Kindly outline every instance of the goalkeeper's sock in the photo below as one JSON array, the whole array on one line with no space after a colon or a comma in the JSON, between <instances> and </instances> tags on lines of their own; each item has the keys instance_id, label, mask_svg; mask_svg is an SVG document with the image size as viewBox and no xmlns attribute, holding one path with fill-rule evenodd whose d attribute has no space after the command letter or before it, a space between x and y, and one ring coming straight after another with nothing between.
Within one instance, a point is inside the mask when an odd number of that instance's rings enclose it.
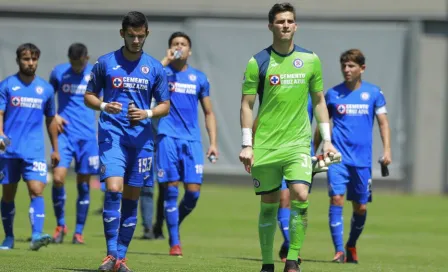
<instances>
[{"instance_id":1,"label":"goalkeeper's sock","mask_svg":"<svg viewBox=\"0 0 448 272\"><path fill-rule=\"evenodd\" d=\"M330 205L329 212L329 225L333 243L334 244L335 252L339 252L344 251L343 242L343 208L342 206Z\"/></svg>"},{"instance_id":2,"label":"goalkeeper's sock","mask_svg":"<svg viewBox=\"0 0 448 272\"><path fill-rule=\"evenodd\" d=\"M292 260L296 261L298 257L303 244L307 227L308 220L307 216L308 212L309 201L300 202L302 201L291 200L291 207L290 224L289 228L290 232L290 245L287 257L287 260Z\"/></svg>"},{"instance_id":3,"label":"goalkeeper's sock","mask_svg":"<svg viewBox=\"0 0 448 272\"><path fill-rule=\"evenodd\" d=\"M349 238L347 243L347 247L356 247L356 243L362 232L364 228L365 220L366 222L367 211L362 215L354 213L353 214L351 222L351 229Z\"/></svg>"},{"instance_id":4,"label":"goalkeeper's sock","mask_svg":"<svg viewBox=\"0 0 448 272\"><path fill-rule=\"evenodd\" d=\"M260 208L259 221L259 239L262 256L262 264L274 264L273 255L273 246L276 228L276 221L279 203L265 203L261 202Z\"/></svg>"}]
</instances>

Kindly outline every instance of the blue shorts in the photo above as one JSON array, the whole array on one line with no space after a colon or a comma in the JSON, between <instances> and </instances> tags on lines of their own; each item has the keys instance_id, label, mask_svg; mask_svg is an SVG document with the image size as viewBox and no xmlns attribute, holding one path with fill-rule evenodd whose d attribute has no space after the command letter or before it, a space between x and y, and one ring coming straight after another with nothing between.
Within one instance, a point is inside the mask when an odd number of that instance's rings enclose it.
<instances>
[{"instance_id":1,"label":"blue shorts","mask_svg":"<svg viewBox=\"0 0 448 272\"><path fill-rule=\"evenodd\" d=\"M157 175L159 183L178 181L182 181L185 183L189 183L202 184L204 159L203 154L202 145L200 141L191 141L179 139L163 135L158 136L157 150L157 154L156 158L157 162Z\"/></svg>"},{"instance_id":2,"label":"blue shorts","mask_svg":"<svg viewBox=\"0 0 448 272\"><path fill-rule=\"evenodd\" d=\"M342 163L331 165L328 170L328 186L329 196L340 195L344 195L347 190L347 200L356 202L360 204L365 204L372 201L371 180L371 167L358 167L346 165Z\"/></svg>"},{"instance_id":3,"label":"blue shorts","mask_svg":"<svg viewBox=\"0 0 448 272\"><path fill-rule=\"evenodd\" d=\"M153 185L152 164L153 154L152 150L144 148L135 148L124 146L115 142L103 142L99 144L100 164L100 179L102 182L109 177L124 177L124 184L134 187L152 187Z\"/></svg>"},{"instance_id":4,"label":"blue shorts","mask_svg":"<svg viewBox=\"0 0 448 272\"><path fill-rule=\"evenodd\" d=\"M43 183L47 183L47 165L45 159L28 159L6 158L0 158L0 180L3 185L7 184L11 184L18 183L22 177L24 181L36 180Z\"/></svg>"},{"instance_id":5,"label":"blue shorts","mask_svg":"<svg viewBox=\"0 0 448 272\"><path fill-rule=\"evenodd\" d=\"M99 167L98 144L96 138L86 140L82 140L74 138L69 138L65 133L61 133L58 137L58 147L60 155L60 161L57 167L69 168L73 157L75 160L75 169L76 173L88 175L94 175L99 173Z\"/></svg>"}]
</instances>

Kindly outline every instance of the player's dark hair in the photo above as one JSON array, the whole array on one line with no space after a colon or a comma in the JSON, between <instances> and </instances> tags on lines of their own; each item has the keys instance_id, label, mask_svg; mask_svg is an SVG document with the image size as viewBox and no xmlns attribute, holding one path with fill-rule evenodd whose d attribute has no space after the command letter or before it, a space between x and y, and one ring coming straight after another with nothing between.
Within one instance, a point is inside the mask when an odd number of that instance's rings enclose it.
<instances>
[{"instance_id":1,"label":"player's dark hair","mask_svg":"<svg viewBox=\"0 0 448 272\"><path fill-rule=\"evenodd\" d=\"M365 65L365 57L363 53L358 49L351 49L342 53L340 57L340 62L341 64L347 62L352 61L361 66L364 65Z\"/></svg>"},{"instance_id":2,"label":"player's dark hair","mask_svg":"<svg viewBox=\"0 0 448 272\"><path fill-rule=\"evenodd\" d=\"M168 47L172 47L171 46L172 41L176 38L181 37L186 38L184 39L188 40L188 42L191 49L192 45L190 37L186 34L187 33L182 32L178 31L180 32L176 32L172 33L168 41Z\"/></svg>"},{"instance_id":3,"label":"player's dark hair","mask_svg":"<svg viewBox=\"0 0 448 272\"><path fill-rule=\"evenodd\" d=\"M86 46L84 44L80 43L74 43L72 44L71 44L68 50L68 57L72 60L78 60L82 57L84 57L88 55L88 51Z\"/></svg>"},{"instance_id":4,"label":"player's dark hair","mask_svg":"<svg viewBox=\"0 0 448 272\"><path fill-rule=\"evenodd\" d=\"M136 11L132 11L128 13L127 13L122 20L122 30L124 31L128 29L129 27L136 28L144 26L147 31L148 27L148 22L146 17L143 13Z\"/></svg>"},{"instance_id":5,"label":"player's dark hair","mask_svg":"<svg viewBox=\"0 0 448 272\"><path fill-rule=\"evenodd\" d=\"M31 43L24 43L19 46L16 51L16 55L17 59L20 59L21 54L26 51L30 51L31 55L36 55L38 59L39 58L41 53L39 48L35 45Z\"/></svg>"},{"instance_id":6,"label":"player's dark hair","mask_svg":"<svg viewBox=\"0 0 448 272\"><path fill-rule=\"evenodd\" d=\"M294 16L294 20L296 17L296 12L294 6L290 3L286 2L284 3L278 3L272 6L272 7L269 12L268 17L269 22L271 25L274 21L275 17L278 13L288 12L292 12Z\"/></svg>"}]
</instances>

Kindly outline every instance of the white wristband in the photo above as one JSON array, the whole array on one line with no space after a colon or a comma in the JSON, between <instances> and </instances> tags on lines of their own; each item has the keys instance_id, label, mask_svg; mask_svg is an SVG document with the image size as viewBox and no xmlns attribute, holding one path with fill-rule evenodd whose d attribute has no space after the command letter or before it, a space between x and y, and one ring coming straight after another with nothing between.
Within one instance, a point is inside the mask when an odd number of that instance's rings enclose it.
<instances>
[{"instance_id":1,"label":"white wristband","mask_svg":"<svg viewBox=\"0 0 448 272\"><path fill-rule=\"evenodd\" d=\"M248 128L242 128L242 146L252 146L252 129Z\"/></svg>"},{"instance_id":2,"label":"white wristband","mask_svg":"<svg viewBox=\"0 0 448 272\"><path fill-rule=\"evenodd\" d=\"M104 111L107 104L108 103L102 102L100 106L100 110L103 111Z\"/></svg>"},{"instance_id":3,"label":"white wristband","mask_svg":"<svg viewBox=\"0 0 448 272\"><path fill-rule=\"evenodd\" d=\"M151 119L153 115L153 114L152 110L146 110L147 115L147 119Z\"/></svg>"},{"instance_id":4,"label":"white wristband","mask_svg":"<svg viewBox=\"0 0 448 272\"><path fill-rule=\"evenodd\" d=\"M319 129L321 136L324 141L331 141L331 140L330 123L319 123Z\"/></svg>"}]
</instances>

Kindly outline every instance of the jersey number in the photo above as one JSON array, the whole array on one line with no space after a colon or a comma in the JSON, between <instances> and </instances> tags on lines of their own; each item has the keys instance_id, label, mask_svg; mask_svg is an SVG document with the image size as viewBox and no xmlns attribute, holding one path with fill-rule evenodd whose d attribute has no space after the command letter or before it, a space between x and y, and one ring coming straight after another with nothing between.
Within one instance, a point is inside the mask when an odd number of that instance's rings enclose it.
<instances>
[{"instance_id":1,"label":"jersey number","mask_svg":"<svg viewBox=\"0 0 448 272\"><path fill-rule=\"evenodd\" d=\"M311 168L311 160L310 156L304 154L300 154L302 158L302 161L301 165L303 168L307 168L307 169Z\"/></svg>"},{"instance_id":2,"label":"jersey number","mask_svg":"<svg viewBox=\"0 0 448 272\"><path fill-rule=\"evenodd\" d=\"M99 167L99 156L92 156L88 158L89 162L89 166L95 168L93 169L98 169Z\"/></svg>"},{"instance_id":3,"label":"jersey number","mask_svg":"<svg viewBox=\"0 0 448 272\"><path fill-rule=\"evenodd\" d=\"M144 173L150 171L152 162L152 157L147 157L149 158L139 158L138 162L139 166L139 173Z\"/></svg>"},{"instance_id":4,"label":"jersey number","mask_svg":"<svg viewBox=\"0 0 448 272\"><path fill-rule=\"evenodd\" d=\"M37 172L43 172L43 173L47 171L47 167L46 163L34 161L33 164L33 166L32 171Z\"/></svg>"},{"instance_id":5,"label":"jersey number","mask_svg":"<svg viewBox=\"0 0 448 272\"><path fill-rule=\"evenodd\" d=\"M199 174L203 174L203 165L199 164L197 164L196 166L195 164L196 173Z\"/></svg>"}]
</instances>

